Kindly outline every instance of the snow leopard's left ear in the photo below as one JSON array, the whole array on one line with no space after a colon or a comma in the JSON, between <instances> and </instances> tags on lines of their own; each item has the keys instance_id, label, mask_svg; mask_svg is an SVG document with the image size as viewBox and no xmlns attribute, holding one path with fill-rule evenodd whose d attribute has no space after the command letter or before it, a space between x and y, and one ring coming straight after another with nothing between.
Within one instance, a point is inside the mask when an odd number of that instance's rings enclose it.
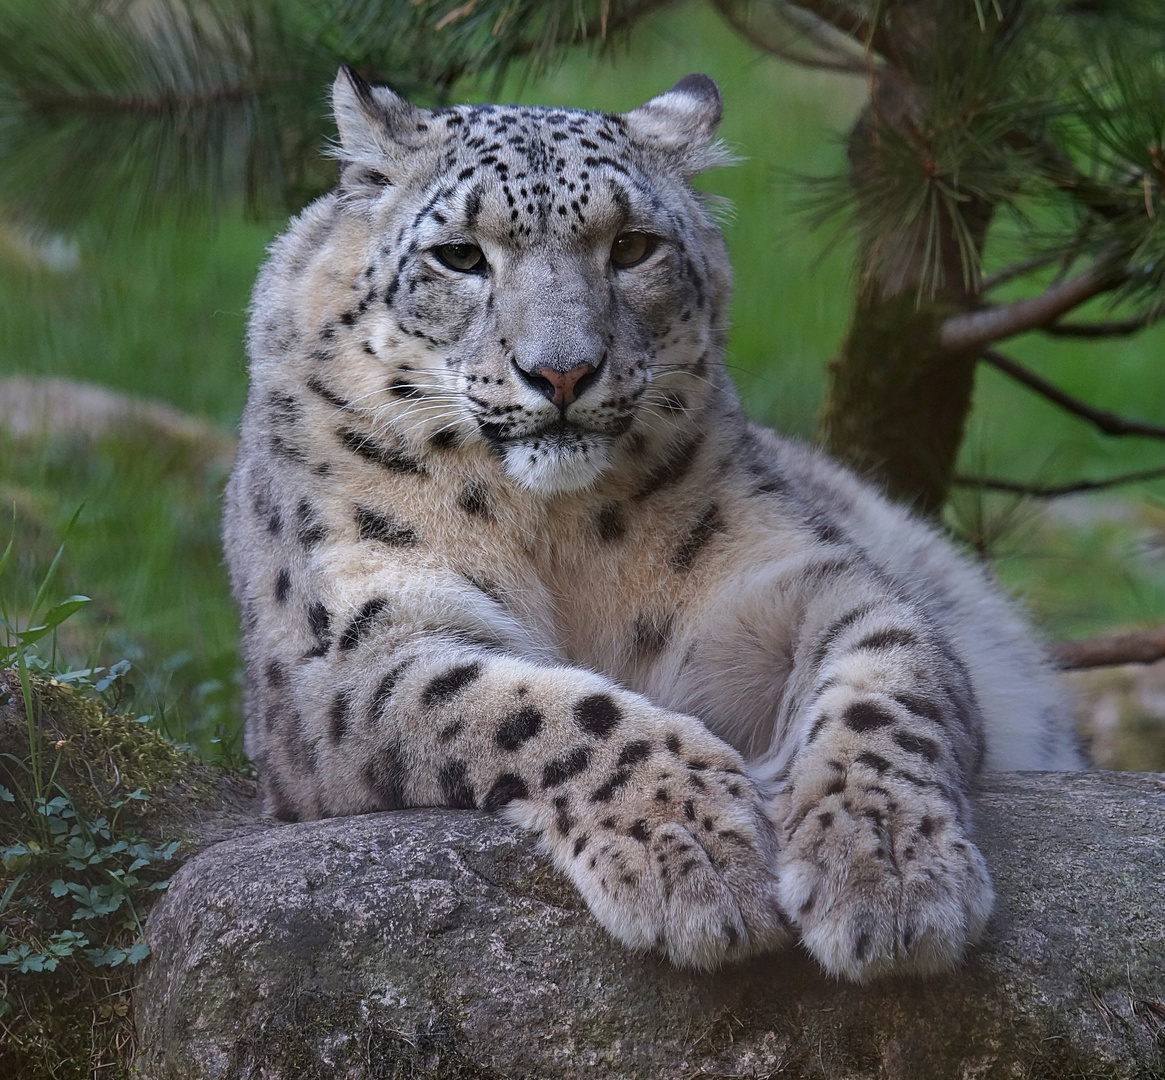
<instances>
[{"instance_id":1,"label":"snow leopard's left ear","mask_svg":"<svg viewBox=\"0 0 1165 1080\"><path fill-rule=\"evenodd\" d=\"M676 161L685 176L690 176L710 168L732 163L733 156L714 135L722 114L722 101L719 87L713 79L704 74L692 74L685 77L669 90L625 115L632 139L659 150Z\"/></svg>"},{"instance_id":2,"label":"snow leopard's left ear","mask_svg":"<svg viewBox=\"0 0 1165 1080\"><path fill-rule=\"evenodd\" d=\"M347 65L342 65L333 84L332 103L340 139L334 153L341 163L341 185L348 190L383 187L393 182L396 168L403 158L427 141L428 114L386 87L373 87Z\"/></svg>"}]
</instances>

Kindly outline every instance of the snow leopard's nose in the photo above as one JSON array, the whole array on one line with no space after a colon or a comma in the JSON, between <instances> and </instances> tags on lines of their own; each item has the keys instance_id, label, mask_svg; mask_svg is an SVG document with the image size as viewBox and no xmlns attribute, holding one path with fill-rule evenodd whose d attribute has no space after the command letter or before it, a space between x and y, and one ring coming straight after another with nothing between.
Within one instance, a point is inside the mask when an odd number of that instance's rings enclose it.
<instances>
[{"instance_id":1,"label":"snow leopard's nose","mask_svg":"<svg viewBox=\"0 0 1165 1080\"><path fill-rule=\"evenodd\" d=\"M522 380L533 389L542 394L555 405L563 410L585 391L593 381L597 369L595 365L588 363L583 363L567 371L560 371L550 367L540 367L531 371L527 371L515 364L514 369Z\"/></svg>"}]
</instances>

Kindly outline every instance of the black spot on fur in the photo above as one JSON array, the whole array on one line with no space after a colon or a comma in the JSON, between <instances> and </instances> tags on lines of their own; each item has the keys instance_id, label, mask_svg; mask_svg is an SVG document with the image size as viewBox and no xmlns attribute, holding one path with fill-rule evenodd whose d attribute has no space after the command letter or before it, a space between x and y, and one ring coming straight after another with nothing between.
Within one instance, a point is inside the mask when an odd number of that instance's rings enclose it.
<instances>
[{"instance_id":1,"label":"black spot on fur","mask_svg":"<svg viewBox=\"0 0 1165 1080\"><path fill-rule=\"evenodd\" d=\"M577 858L585 848L589 838L588 834L584 834L576 839L573 850L573 856Z\"/></svg>"},{"instance_id":2,"label":"black spot on fur","mask_svg":"<svg viewBox=\"0 0 1165 1080\"><path fill-rule=\"evenodd\" d=\"M883 757L870 751L866 751L858 755L856 762L872 769L880 774L885 772L891 767L891 763Z\"/></svg>"},{"instance_id":3,"label":"black spot on fur","mask_svg":"<svg viewBox=\"0 0 1165 1080\"><path fill-rule=\"evenodd\" d=\"M274 776L268 775L264 782L264 789L265 801L269 809L270 816L284 822L295 822L299 820L299 816L294 809L291 801L282 787Z\"/></svg>"},{"instance_id":4,"label":"black spot on fur","mask_svg":"<svg viewBox=\"0 0 1165 1080\"><path fill-rule=\"evenodd\" d=\"M639 842L645 844L650 840L651 833L644 819L639 819L631 825L627 835Z\"/></svg>"},{"instance_id":5,"label":"black spot on fur","mask_svg":"<svg viewBox=\"0 0 1165 1080\"><path fill-rule=\"evenodd\" d=\"M436 450L448 450L456 448L460 442L459 437L456 432L450 429L444 429L436 432L428 437L427 442L430 447Z\"/></svg>"},{"instance_id":6,"label":"black spot on fur","mask_svg":"<svg viewBox=\"0 0 1165 1080\"><path fill-rule=\"evenodd\" d=\"M511 752L519 750L524 744L538 735L542 729L544 718L539 711L531 707L525 707L505 719L496 732L495 741L499 748Z\"/></svg>"},{"instance_id":7,"label":"black spot on fur","mask_svg":"<svg viewBox=\"0 0 1165 1080\"><path fill-rule=\"evenodd\" d=\"M270 660L265 667L265 680L268 687L272 689L280 688L286 685L287 677L287 673L285 665L276 660Z\"/></svg>"},{"instance_id":8,"label":"black spot on fur","mask_svg":"<svg viewBox=\"0 0 1165 1080\"><path fill-rule=\"evenodd\" d=\"M458 506L467 514L489 520L493 519L493 513L490 499L486 488L479 480L469 480L458 497Z\"/></svg>"},{"instance_id":9,"label":"black spot on fur","mask_svg":"<svg viewBox=\"0 0 1165 1080\"><path fill-rule=\"evenodd\" d=\"M297 538L301 546L307 551L314 549L327 535L327 531L320 522L315 509L308 500L304 499L299 502L297 509Z\"/></svg>"},{"instance_id":10,"label":"black spot on fur","mask_svg":"<svg viewBox=\"0 0 1165 1080\"><path fill-rule=\"evenodd\" d=\"M350 713L352 701L352 690L345 689L336 694L328 712L330 738L333 743L339 743L350 731Z\"/></svg>"},{"instance_id":11,"label":"black spot on fur","mask_svg":"<svg viewBox=\"0 0 1165 1080\"><path fill-rule=\"evenodd\" d=\"M640 662L654 658L667 646L672 633L674 616L668 616L662 620L656 616L644 614L638 617L634 626L631 644L631 651L634 660Z\"/></svg>"},{"instance_id":12,"label":"black spot on fur","mask_svg":"<svg viewBox=\"0 0 1165 1080\"><path fill-rule=\"evenodd\" d=\"M923 837L929 838L933 834L935 826L933 820L928 816L924 816L921 820L918 831Z\"/></svg>"},{"instance_id":13,"label":"black spot on fur","mask_svg":"<svg viewBox=\"0 0 1165 1080\"><path fill-rule=\"evenodd\" d=\"M877 605L872 603L859 606L846 613L829 626L819 637L814 649L813 660L814 665L819 665L824 659L835 641L851 626L873 611Z\"/></svg>"},{"instance_id":14,"label":"black spot on fur","mask_svg":"<svg viewBox=\"0 0 1165 1080\"><path fill-rule=\"evenodd\" d=\"M807 743L812 743L820 735L831 719L829 714L823 712L816 718L807 735Z\"/></svg>"},{"instance_id":15,"label":"black spot on fur","mask_svg":"<svg viewBox=\"0 0 1165 1080\"><path fill-rule=\"evenodd\" d=\"M363 434L350 429L341 428L337 430L337 436L346 448L355 455L380 466L392 472L424 476L429 473L424 464L402 451L384 445Z\"/></svg>"},{"instance_id":16,"label":"black spot on fur","mask_svg":"<svg viewBox=\"0 0 1165 1080\"><path fill-rule=\"evenodd\" d=\"M607 502L600 509L594 518L594 528L600 539L608 543L615 542L623 538L627 528L623 511L617 503Z\"/></svg>"},{"instance_id":17,"label":"black spot on fur","mask_svg":"<svg viewBox=\"0 0 1165 1080\"><path fill-rule=\"evenodd\" d=\"M364 506L357 506L355 516L361 540L373 540L393 546L409 546L417 543L419 539L416 529L394 521L389 517Z\"/></svg>"},{"instance_id":18,"label":"black spot on fur","mask_svg":"<svg viewBox=\"0 0 1165 1080\"><path fill-rule=\"evenodd\" d=\"M309 389L337 409L346 410L351 408L350 403L330 389L316 374L312 374L305 383Z\"/></svg>"},{"instance_id":19,"label":"black spot on fur","mask_svg":"<svg viewBox=\"0 0 1165 1080\"><path fill-rule=\"evenodd\" d=\"M646 476L635 493L634 499L643 500L665 488L680 481L688 472L693 464L704 441L704 433L698 433L675 451L668 460L657 466Z\"/></svg>"},{"instance_id":20,"label":"black spot on fur","mask_svg":"<svg viewBox=\"0 0 1165 1080\"><path fill-rule=\"evenodd\" d=\"M901 646L914 646L918 644L918 638L910 631L904 628L887 628L867 635L854 644L849 651L855 651L867 649L874 650L886 649Z\"/></svg>"},{"instance_id":21,"label":"black spot on fur","mask_svg":"<svg viewBox=\"0 0 1165 1080\"><path fill-rule=\"evenodd\" d=\"M317 601L308 606L307 613L309 628L316 640L316 646L306 654L308 657L325 655L331 645L330 626L330 615L326 607L321 602Z\"/></svg>"},{"instance_id":22,"label":"black spot on fur","mask_svg":"<svg viewBox=\"0 0 1165 1080\"><path fill-rule=\"evenodd\" d=\"M630 778L630 771L626 769L617 769L604 783L591 794L590 799L591 803L605 803L611 801L617 791L627 784Z\"/></svg>"},{"instance_id":23,"label":"black spot on fur","mask_svg":"<svg viewBox=\"0 0 1165 1080\"><path fill-rule=\"evenodd\" d=\"M497 603L504 603L504 597L497 583L491 579L468 572L463 571L462 576L469 584Z\"/></svg>"},{"instance_id":24,"label":"black spot on fur","mask_svg":"<svg viewBox=\"0 0 1165 1080\"><path fill-rule=\"evenodd\" d=\"M675 572L686 572L691 570L696 558L712 539L721 526L720 510L714 502L704 512L699 519L692 524L687 533L671 556L670 564Z\"/></svg>"},{"instance_id":25,"label":"black spot on fur","mask_svg":"<svg viewBox=\"0 0 1165 1080\"><path fill-rule=\"evenodd\" d=\"M388 603L384 597L378 597L367 600L353 619L340 635L338 646L341 651L350 651L358 646L362 638L369 630L376 619L385 609Z\"/></svg>"},{"instance_id":26,"label":"black spot on fur","mask_svg":"<svg viewBox=\"0 0 1165 1080\"><path fill-rule=\"evenodd\" d=\"M493 813L515 800L529 798L529 792L525 783L518 775L511 773L505 773L500 776L491 787L482 801L481 808L487 812Z\"/></svg>"},{"instance_id":27,"label":"black spot on fur","mask_svg":"<svg viewBox=\"0 0 1165 1080\"><path fill-rule=\"evenodd\" d=\"M277 604L282 605L286 603L290 591L291 583L291 578L290 571L286 568L281 568L277 575L274 596Z\"/></svg>"},{"instance_id":28,"label":"black spot on fur","mask_svg":"<svg viewBox=\"0 0 1165 1080\"><path fill-rule=\"evenodd\" d=\"M376 687L369 706L369 721L375 724L380 718L386 705L391 697L400 678L416 660L410 657L400 663L383 675Z\"/></svg>"},{"instance_id":29,"label":"black spot on fur","mask_svg":"<svg viewBox=\"0 0 1165 1080\"><path fill-rule=\"evenodd\" d=\"M482 661L474 661L454 666L431 680L421 693L421 703L427 707L444 703L456 696L480 677L483 669Z\"/></svg>"},{"instance_id":30,"label":"black spot on fur","mask_svg":"<svg viewBox=\"0 0 1165 1080\"><path fill-rule=\"evenodd\" d=\"M630 767L646 759L651 753L652 746L649 740L636 740L625 745L620 753L616 766L620 770Z\"/></svg>"},{"instance_id":31,"label":"black spot on fur","mask_svg":"<svg viewBox=\"0 0 1165 1080\"><path fill-rule=\"evenodd\" d=\"M622 719L622 712L609 694L601 693L591 695L576 702L573 708L574 720L581 729L599 739L606 739Z\"/></svg>"},{"instance_id":32,"label":"black spot on fur","mask_svg":"<svg viewBox=\"0 0 1165 1080\"><path fill-rule=\"evenodd\" d=\"M808 518L806 522L812 530L817 540L824 544L848 544L848 538L837 524L820 511L814 511Z\"/></svg>"},{"instance_id":33,"label":"black spot on fur","mask_svg":"<svg viewBox=\"0 0 1165 1080\"><path fill-rule=\"evenodd\" d=\"M556 815L555 823L558 834L564 837L568 836L576 824L575 819L568 813L570 802L569 797L564 794L553 799Z\"/></svg>"},{"instance_id":34,"label":"black spot on fur","mask_svg":"<svg viewBox=\"0 0 1165 1080\"><path fill-rule=\"evenodd\" d=\"M465 761L457 760L444 764L438 774L438 781L442 790L443 806L460 809L476 809L476 798L471 784L469 780L468 767Z\"/></svg>"},{"instance_id":35,"label":"black spot on fur","mask_svg":"<svg viewBox=\"0 0 1165 1080\"><path fill-rule=\"evenodd\" d=\"M893 723L894 718L888 711L877 704L869 701L860 701L846 708L843 719L847 727L856 732L863 732L884 727Z\"/></svg>"},{"instance_id":36,"label":"black spot on fur","mask_svg":"<svg viewBox=\"0 0 1165 1080\"><path fill-rule=\"evenodd\" d=\"M297 446L291 443L280 434L276 433L270 436L269 443L272 453L279 458L299 464L306 464L308 459L305 453Z\"/></svg>"},{"instance_id":37,"label":"black spot on fur","mask_svg":"<svg viewBox=\"0 0 1165 1080\"><path fill-rule=\"evenodd\" d=\"M391 810L403 808L406 802L404 791L406 774L401 750L398 744L392 743L377 748L367 760L362 770L365 783L376 798L378 808L382 810Z\"/></svg>"},{"instance_id":38,"label":"black spot on fur","mask_svg":"<svg viewBox=\"0 0 1165 1080\"><path fill-rule=\"evenodd\" d=\"M440 745L445 745L454 740L465 729L465 720L462 718L457 718L451 723L442 728L438 733L438 741Z\"/></svg>"},{"instance_id":39,"label":"black spot on fur","mask_svg":"<svg viewBox=\"0 0 1165 1080\"><path fill-rule=\"evenodd\" d=\"M863 961L868 953L870 945L870 937L867 932L863 931L858 934L855 945L855 958L859 961Z\"/></svg>"},{"instance_id":40,"label":"black spot on fur","mask_svg":"<svg viewBox=\"0 0 1165 1080\"><path fill-rule=\"evenodd\" d=\"M854 572L858 567L857 563L852 559L839 557L811 563L802 568L801 575L803 584L811 584L826 578L836 577Z\"/></svg>"},{"instance_id":41,"label":"black spot on fur","mask_svg":"<svg viewBox=\"0 0 1165 1080\"><path fill-rule=\"evenodd\" d=\"M681 753L682 745L680 738L676 733L672 732L665 737L665 745L668 751L677 756Z\"/></svg>"},{"instance_id":42,"label":"black spot on fur","mask_svg":"<svg viewBox=\"0 0 1165 1080\"><path fill-rule=\"evenodd\" d=\"M927 738L917 736L901 731L894 731L893 740L903 749L910 753L921 756L929 762L936 762L941 754L938 744Z\"/></svg>"},{"instance_id":43,"label":"black spot on fur","mask_svg":"<svg viewBox=\"0 0 1165 1080\"><path fill-rule=\"evenodd\" d=\"M547 764L544 769L542 779L542 786L545 790L562 784L572 777L586 770L590 763L590 748L580 746L573 749Z\"/></svg>"},{"instance_id":44,"label":"black spot on fur","mask_svg":"<svg viewBox=\"0 0 1165 1080\"><path fill-rule=\"evenodd\" d=\"M942 725L945 719L942 707L938 702L916 694L906 692L894 695L894 701L913 714L929 720L937 724Z\"/></svg>"},{"instance_id":45,"label":"black spot on fur","mask_svg":"<svg viewBox=\"0 0 1165 1080\"><path fill-rule=\"evenodd\" d=\"M272 389L267 395L266 400L269 414L275 423L293 423L298 420L302 412L302 405L295 397L288 393Z\"/></svg>"}]
</instances>

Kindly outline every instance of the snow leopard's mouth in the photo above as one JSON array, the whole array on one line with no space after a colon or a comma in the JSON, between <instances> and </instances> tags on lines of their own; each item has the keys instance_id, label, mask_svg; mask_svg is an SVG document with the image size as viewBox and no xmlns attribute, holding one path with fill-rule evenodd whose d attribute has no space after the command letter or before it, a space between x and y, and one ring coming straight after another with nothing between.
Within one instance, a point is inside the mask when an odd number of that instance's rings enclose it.
<instances>
[{"instance_id":1,"label":"snow leopard's mouth","mask_svg":"<svg viewBox=\"0 0 1165 1080\"><path fill-rule=\"evenodd\" d=\"M489 431L489 425L481 425L484 435L501 457L505 471L525 488L547 495L580 490L590 486L611 465L611 454L614 437L609 431L593 430L559 420L530 430L497 432ZM626 426L620 425L618 431L626 430Z\"/></svg>"},{"instance_id":2,"label":"snow leopard's mouth","mask_svg":"<svg viewBox=\"0 0 1165 1080\"><path fill-rule=\"evenodd\" d=\"M574 422L559 417L539 426L523 429L517 424L501 424L478 419L479 428L486 439L500 448L524 445L535 451L543 450L558 455L573 453L586 448L597 438L613 439L625 433L634 421L630 415L620 415L602 423L592 422Z\"/></svg>"}]
</instances>

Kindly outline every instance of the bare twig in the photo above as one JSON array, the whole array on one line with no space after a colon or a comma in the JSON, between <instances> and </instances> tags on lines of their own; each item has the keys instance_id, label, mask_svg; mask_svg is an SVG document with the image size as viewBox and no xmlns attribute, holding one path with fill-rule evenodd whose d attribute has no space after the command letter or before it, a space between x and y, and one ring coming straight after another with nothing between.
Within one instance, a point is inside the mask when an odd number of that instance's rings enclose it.
<instances>
[{"instance_id":1,"label":"bare twig","mask_svg":"<svg viewBox=\"0 0 1165 1080\"><path fill-rule=\"evenodd\" d=\"M1127 484L1165 478L1165 466L1096 480L1087 480L1055 485L1037 485L997 478L956 475L951 482L957 486L1029 496L1037 498L1052 498L1090 491L1100 490Z\"/></svg>"},{"instance_id":2,"label":"bare twig","mask_svg":"<svg viewBox=\"0 0 1165 1080\"><path fill-rule=\"evenodd\" d=\"M1055 337L1089 338L1099 338L1127 336L1137 333L1161 319L1162 315L1157 314L1152 316L1143 316L1122 320L1088 323L1069 323L1057 322L1041 328L1042 332Z\"/></svg>"},{"instance_id":3,"label":"bare twig","mask_svg":"<svg viewBox=\"0 0 1165 1080\"><path fill-rule=\"evenodd\" d=\"M1109 411L1096 408L1069 395L1040 376L995 350L987 349L981 355L981 359L1067 411L1088 421L1105 434L1116 436L1136 435L1165 440L1165 426L1136 420L1127 419Z\"/></svg>"},{"instance_id":4,"label":"bare twig","mask_svg":"<svg viewBox=\"0 0 1165 1080\"><path fill-rule=\"evenodd\" d=\"M964 352L1054 323L1065 314L1093 297L1113 288L1127 277L1127 270L1111 265L1118 252L1110 248L1095 264L1076 277L1048 289L1038 296L957 315L945 321L940 331L940 342L943 349L952 352Z\"/></svg>"},{"instance_id":5,"label":"bare twig","mask_svg":"<svg viewBox=\"0 0 1165 1080\"><path fill-rule=\"evenodd\" d=\"M980 286L980 292L985 293L1017 278L1049 265L1063 257L1061 252L1041 254L1004 268L983 279Z\"/></svg>"},{"instance_id":6,"label":"bare twig","mask_svg":"<svg viewBox=\"0 0 1165 1080\"><path fill-rule=\"evenodd\" d=\"M1062 642L1051 647L1051 657L1060 668L1066 670L1076 670L1133 663L1148 664L1165 659L1165 626L1153 630L1108 636L1092 639Z\"/></svg>"},{"instance_id":7,"label":"bare twig","mask_svg":"<svg viewBox=\"0 0 1165 1080\"><path fill-rule=\"evenodd\" d=\"M740 14L734 0L712 0L712 4L731 29L759 50L805 67L841 73L868 76L871 62L859 56L839 51L837 42L828 40L827 33L836 31L814 15L807 15L795 4L784 5L789 9L786 17L807 37L811 38L811 46L826 51L827 56L815 56L764 37Z\"/></svg>"}]
</instances>

